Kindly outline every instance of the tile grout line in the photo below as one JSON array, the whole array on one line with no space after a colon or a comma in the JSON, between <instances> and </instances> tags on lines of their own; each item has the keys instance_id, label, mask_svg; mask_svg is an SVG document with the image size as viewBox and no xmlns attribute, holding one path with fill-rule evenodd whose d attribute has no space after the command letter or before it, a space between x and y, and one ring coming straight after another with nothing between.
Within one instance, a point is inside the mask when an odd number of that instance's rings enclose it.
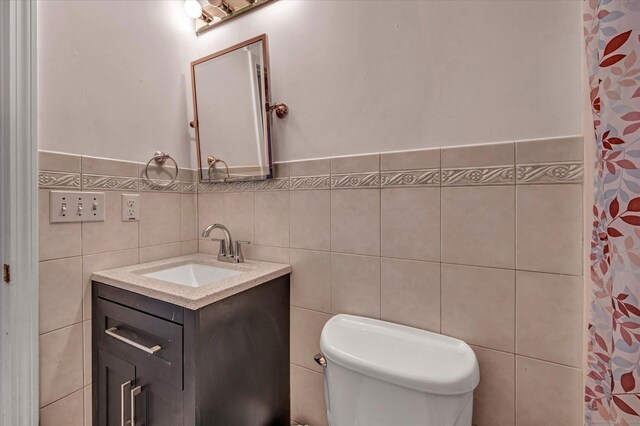
<instances>
[{"instance_id":1,"label":"tile grout line","mask_svg":"<svg viewBox=\"0 0 640 426\"><path fill-rule=\"evenodd\" d=\"M443 243L444 239L442 235L443 225L443 202L442 171L442 149L439 149L438 156L438 161L439 177L438 181L440 204L439 232L440 234L440 251L439 255L440 275L439 289L440 293L439 303L440 315L440 321L439 333L442 334L443 328L443 277L444 273L443 262Z\"/></svg>"},{"instance_id":2,"label":"tile grout line","mask_svg":"<svg viewBox=\"0 0 640 426\"><path fill-rule=\"evenodd\" d=\"M546 363L565 368L566 368L583 371L582 367L578 367L571 365L545 359L517 353L513 353L513 354L516 359L519 357ZM484 348L487 349L492 349L490 348Z\"/></svg>"},{"instance_id":3,"label":"tile grout line","mask_svg":"<svg viewBox=\"0 0 640 426\"><path fill-rule=\"evenodd\" d=\"M514 272L514 348L513 369L514 373L513 378L514 394L513 417L514 423L517 423L517 412L516 408L518 399L517 384L517 356L515 353L517 349L517 312L517 272ZM517 204L518 190L517 167L516 163L517 159L517 145L514 141L514 150L513 154L514 162L514 184L515 182L514 191L513 207L514 209L514 223L513 227L514 237L513 244L514 268L517 268L518 264L517 257L517 235L518 225Z\"/></svg>"},{"instance_id":4,"label":"tile grout line","mask_svg":"<svg viewBox=\"0 0 640 426\"><path fill-rule=\"evenodd\" d=\"M84 321L85 313L85 301L84 303L85 296L84 291L85 285L84 278L85 274L84 257L84 227L82 221L80 224L81 252L82 259L81 262L81 290L82 318ZM85 358L87 354L85 352L86 346L85 341L84 324L81 322L82 344L82 352L83 356L82 361L82 385L86 382L84 367ZM84 187L83 180L84 172L82 166L82 155L81 157L81 166L80 181L81 191L84 192ZM84 400L84 392L83 387L81 387L82 393L82 401L83 423L84 423L86 416ZM89 294L92 295L92 284L89 282ZM106 221L106 206L103 206L105 210L104 220ZM105 204L106 202L107 194L105 194Z\"/></svg>"},{"instance_id":5,"label":"tile grout line","mask_svg":"<svg viewBox=\"0 0 640 426\"><path fill-rule=\"evenodd\" d=\"M290 165L287 175L287 179L289 180L287 189L288 195L288 202L289 200L288 209L288 245L287 243L288 261L289 265L291 265L291 221L292 223L291 206L292 203L291 198L291 178ZM291 289L291 275L293 272L293 267L290 276L290 283L289 285ZM291 304L291 295L289 300Z\"/></svg>"},{"instance_id":6,"label":"tile grout line","mask_svg":"<svg viewBox=\"0 0 640 426\"><path fill-rule=\"evenodd\" d=\"M513 190L513 210L514 214L513 231L513 259L514 270L517 270L517 216L517 199L518 189L516 185ZM514 345L513 349L515 354L517 347L517 276L517 272L514 272L514 298L513 302L514 326ZM517 149L516 143L514 141L513 150L514 176L514 181L516 181L516 171Z\"/></svg>"},{"instance_id":7,"label":"tile grout line","mask_svg":"<svg viewBox=\"0 0 640 426\"><path fill-rule=\"evenodd\" d=\"M333 314L332 313L319 310L303 306L295 305L297 304L291 304L290 302L290 307L306 310L311 312L323 314L333 316Z\"/></svg>"},{"instance_id":8,"label":"tile grout line","mask_svg":"<svg viewBox=\"0 0 640 426\"><path fill-rule=\"evenodd\" d=\"M382 313L382 198L381 165L381 161L382 155L378 153L378 183L380 187L378 189L378 214L379 246L378 256L379 276L379 317L381 320L383 316Z\"/></svg>"},{"instance_id":9,"label":"tile grout line","mask_svg":"<svg viewBox=\"0 0 640 426\"><path fill-rule=\"evenodd\" d=\"M307 371L318 375L322 377L324 377L324 374L316 371L304 366L291 362L289 363L299 368L301 368Z\"/></svg>"},{"instance_id":10,"label":"tile grout line","mask_svg":"<svg viewBox=\"0 0 640 426\"><path fill-rule=\"evenodd\" d=\"M42 333L39 333L39 337L40 337L63 330L74 327L75 326L82 325L83 323L91 320L91 318L87 319L83 319L79 321L59 327L56 328Z\"/></svg>"},{"instance_id":11,"label":"tile grout line","mask_svg":"<svg viewBox=\"0 0 640 426\"><path fill-rule=\"evenodd\" d=\"M83 392L84 388L89 386L91 385L86 385L85 387L84 385L79 389L75 390L51 402L43 406L38 408L38 412L39 411L51 406L56 403L78 392ZM83 396L83 416L84 414L84 394ZM83 418L83 425L84 423L84 416Z\"/></svg>"},{"instance_id":12,"label":"tile grout line","mask_svg":"<svg viewBox=\"0 0 640 426\"><path fill-rule=\"evenodd\" d=\"M329 281L330 307L331 315L334 315L333 294L333 245L332 247L333 241L332 235L333 217L332 211L333 209L333 193L331 187L331 162L329 162L329 189L328 187L329 195L329 260Z\"/></svg>"}]
</instances>

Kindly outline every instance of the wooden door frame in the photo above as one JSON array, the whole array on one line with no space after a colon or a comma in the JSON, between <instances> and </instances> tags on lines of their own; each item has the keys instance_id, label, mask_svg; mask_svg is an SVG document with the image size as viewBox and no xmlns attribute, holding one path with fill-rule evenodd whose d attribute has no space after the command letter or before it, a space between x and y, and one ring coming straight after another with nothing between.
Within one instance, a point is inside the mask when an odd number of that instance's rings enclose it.
<instances>
[{"instance_id":1,"label":"wooden door frame","mask_svg":"<svg viewBox=\"0 0 640 426\"><path fill-rule=\"evenodd\" d=\"M10 0L0 2L0 118L0 266L9 265L10 282L6 283L0 272L0 426L37 426L39 413L38 370L38 252L37 163L36 108L37 104L36 41L36 0Z\"/></svg>"}]
</instances>

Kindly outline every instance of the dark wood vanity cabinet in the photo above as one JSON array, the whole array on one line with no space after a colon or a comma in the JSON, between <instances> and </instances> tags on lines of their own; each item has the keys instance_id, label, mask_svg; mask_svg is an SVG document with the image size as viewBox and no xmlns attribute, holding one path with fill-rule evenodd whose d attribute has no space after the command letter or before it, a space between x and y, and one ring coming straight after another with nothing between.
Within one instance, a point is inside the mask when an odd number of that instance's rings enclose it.
<instances>
[{"instance_id":1,"label":"dark wood vanity cabinet","mask_svg":"<svg viewBox=\"0 0 640 426\"><path fill-rule=\"evenodd\" d=\"M92 361L93 365L93 421L96 426L261 426L289 425L289 276L286 275L196 310L188 309L93 281Z\"/></svg>"}]
</instances>

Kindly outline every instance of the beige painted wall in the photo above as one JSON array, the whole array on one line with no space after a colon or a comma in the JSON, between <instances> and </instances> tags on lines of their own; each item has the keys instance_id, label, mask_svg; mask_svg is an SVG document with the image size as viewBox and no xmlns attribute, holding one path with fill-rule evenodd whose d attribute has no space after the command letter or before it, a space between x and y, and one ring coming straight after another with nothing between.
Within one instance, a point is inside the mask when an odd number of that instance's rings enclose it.
<instances>
[{"instance_id":1,"label":"beige painted wall","mask_svg":"<svg viewBox=\"0 0 640 426\"><path fill-rule=\"evenodd\" d=\"M189 45L194 39L189 20L183 12L182 2L174 1L38 1L38 133L40 149L142 162L148 161L156 150L164 150L172 154L182 167L190 167L195 156L189 132L191 101L189 63L195 55L189 51Z\"/></svg>"},{"instance_id":2,"label":"beige painted wall","mask_svg":"<svg viewBox=\"0 0 640 426\"><path fill-rule=\"evenodd\" d=\"M194 164L193 148L187 125L191 115L188 62L264 32L270 36L273 100L287 102L291 108L290 116L274 125L274 159L278 161L386 151L581 134L581 40L580 1L402 1L392 7L388 2L352 1L279 1L197 38L178 1L39 1L39 136L41 149L145 162L157 148L172 152L184 168Z\"/></svg>"}]
</instances>

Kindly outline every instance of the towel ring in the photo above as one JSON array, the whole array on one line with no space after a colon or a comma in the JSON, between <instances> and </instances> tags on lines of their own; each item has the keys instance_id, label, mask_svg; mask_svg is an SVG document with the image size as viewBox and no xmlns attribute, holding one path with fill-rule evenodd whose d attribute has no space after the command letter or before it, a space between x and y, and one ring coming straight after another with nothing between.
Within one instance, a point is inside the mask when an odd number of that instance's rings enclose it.
<instances>
[{"instance_id":1,"label":"towel ring","mask_svg":"<svg viewBox=\"0 0 640 426\"><path fill-rule=\"evenodd\" d=\"M177 178L178 174L178 166L176 161L169 154L162 151L156 151L153 156L146 165L144 172L145 177L148 182L155 186L162 188L166 188L175 182ZM167 159L173 161L175 169L175 173L173 179L169 182L165 184L158 183L149 177L148 171L150 166L153 161L159 166L163 166Z\"/></svg>"},{"instance_id":2,"label":"towel ring","mask_svg":"<svg viewBox=\"0 0 640 426\"><path fill-rule=\"evenodd\" d=\"M211 172L213 168L214 170L216 163L220 163L224 164L227 178L229 178L229 171L227 163L223 160L219 158L211 156L210 156L206 158L209 165L208 172L208 177L210 182L212 179Z\"/></svg>"}]
</instances>

